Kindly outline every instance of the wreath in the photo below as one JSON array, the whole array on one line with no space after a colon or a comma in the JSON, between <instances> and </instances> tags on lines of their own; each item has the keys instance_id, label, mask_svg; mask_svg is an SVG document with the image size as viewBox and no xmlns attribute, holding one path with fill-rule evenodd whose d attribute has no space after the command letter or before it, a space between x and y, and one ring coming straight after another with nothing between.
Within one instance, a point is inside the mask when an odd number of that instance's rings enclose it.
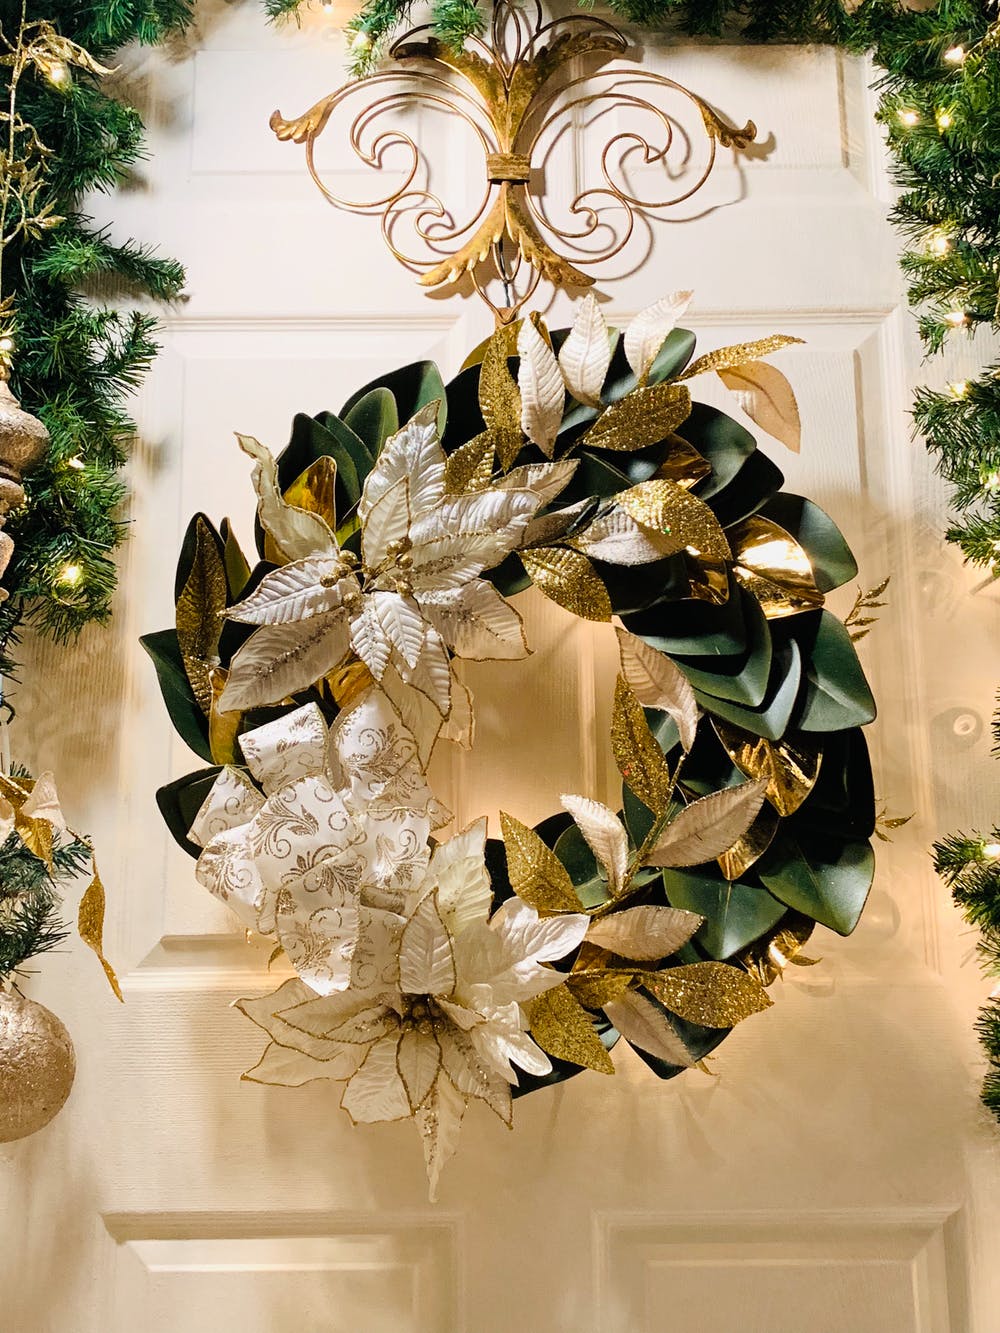
<instances>
[{"instance_id":1,"label":"wreath","mask_svg":"<svg viewBox=\"0 0 1000 1333\"><path fill-rule=\"evenodd\" d=\"M252 570L229 527L197 514L186 532L175 581L176 627L145 637L176 730L210 766L161 788L157 802L174 837L197 861L196 878L285 953L296 974L271 994L236 1003L271 1039L249 1080L290 1086L325 1077L343 1082L342 1104L356 1123L415 1118L433 1190L470 1101L482 1100L509 1126L514 1096L589 1069L612 1075L611 1049L622 1039L663 1079L703 1060L738 1022L771 1004L766 989L819 924L846 935L855 927L872 882L875 805L864 727L875 707L847 625L824 606L825 595L856 575L855 561L834 522L810 500L780 490L783 476L736 419L690 398L690 381L712 371L739 390L750 416L791 439L799 421L787 380L762 358L796 339L778 336L693 357L695 336L677 326L690 296L680 292L644 310L622 333L609 331L593 295L583 301L572 329L549 332L537 316L497 331L447 386L432 363L409 365L363 387L339 412L296 416L289 445L276 459L253 438L237 437L254 464L258 559ZM488 837L486 818L444 837L450 818L425 777L436 744L473 744L473 701L456 665L462 658L518 660L528 652L515 595L531 584L574 615L609 624L620 650L611 744L624 783L618 812L585 794L562 795L562 810L532 828L503 812L500 839Z\"/></svg>"}]
</instances>

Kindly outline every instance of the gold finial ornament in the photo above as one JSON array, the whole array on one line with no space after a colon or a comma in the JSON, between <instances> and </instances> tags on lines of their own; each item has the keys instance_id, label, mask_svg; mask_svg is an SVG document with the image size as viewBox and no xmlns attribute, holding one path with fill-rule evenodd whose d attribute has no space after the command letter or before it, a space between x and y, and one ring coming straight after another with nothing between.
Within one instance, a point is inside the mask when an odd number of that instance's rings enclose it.
<instances>
[{"instance_id":1,"label":"gold finial ornament","mask_svg":"<svg viewBox=\"0 0 1000 1333\"><path fill-rule=\"evenodd\" d=\"M622 61L630 46L625 36L605 20L581 13L546 22L537 1L524 10L512 0L496 0L488 39L474 37L459 51L450 49L422 25L401 37L390 49L396 65L338 89L292 120L275 111L269 123L279 139L305 144L308 171L325 197L338 208L381 218L382 234L391 252L429 288L453 284L468 276L501 324L513 322L542 279L558 287L589 287L595 280L588 270L622 252L634 233L638 216L672 208L695 195L713 171L718 147L743 150L757 135L751 120L740 130L726 123L704 99L669 78ZM472 215L456 219L440 195L428 188L418 142L397 123L385 128L387 115L412 116L418 108L449 112L466 122L483 153L485 191ZM559 134L575 119L623 110L654 117L655 141L631 127L615 133L599 155L600 183L577 190L562 226L550 216L540 187L543 164ZM396 184L368 202L337 194L324 182L316 156L316 142L342 109L358 100L365 102L346 128L350 147L363 166L395 176ZM693 135L664 104L672 98L693 107L704 138L703 160L696 164ZM660 167L667 195L652 198L632 183L633 170ZM407 225L416 237L416 253L404 248L396 236ZM499 279L504 291L504 305L493 302L486 289Z\"/></svg>"}]
</instances>

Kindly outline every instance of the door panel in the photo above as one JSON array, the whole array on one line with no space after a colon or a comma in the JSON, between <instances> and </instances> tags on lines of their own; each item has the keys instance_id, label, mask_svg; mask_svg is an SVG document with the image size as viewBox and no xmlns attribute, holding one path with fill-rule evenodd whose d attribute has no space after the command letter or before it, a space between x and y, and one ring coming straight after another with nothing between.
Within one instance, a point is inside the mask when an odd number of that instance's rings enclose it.
<instances>
[{"instance_id":1,"label":"door panel","mask_svg":"<svg viewBox=\"0 0 1000 1333\"><path fill-rule=\"evenodd\" d=\"M276 145L266 117L274 107L296 114L340 79L342 48L318 16L298 30L268 28L254 5L205 0L189 43L171 54L131 54L121 77L152 125L142 188L122 193L107 207L118 232L157 243L189 265L189 299L167 316L163 351L138 405L141 433L132 466L134 528L114 627L87 635L77 655L39 650L22 695L21 753L62 773L66 805L100 847L112 895L110 946L128 1002L120 1011L106 997L82 950L49 960L31 991L60 1011L80 1056L78 1086L64 1114L42 1137L1 1151L11 1207L2 1234L11 1328L33 1333L988 1333L991 1293L977 1258L997 1232L982 1210L997 1180L977 1121L967 1031L978 984L962 937L929 868L926 847L968 798L971 771L990 781L986 736L968 744L958 717L983 715L983 654L953 659L956 639L982 635L963 599L971 582L941 546L941 494L908 425L910 368L915 364L864 64L828 50L732 46L648 47L645 63L693 87L735 122L752 116L764 146L720 165L709 190L709 207L651 226L643 268L601 283L610 320L622 321L676 286L695 290L692 322L703 349L782 330L808 346L777 359L793 379L803 418L803 453L765 442L788 484L829 509L856 548L864 587L891 572L891 604L861 650L881 705L871 736L880 797L898 814L917 813L880 855L872 901L849 941L819 930L809 951L823 959L812 969L790 969L773 1009L734 1033L701 1072L661 1085L629 1050L613 1080L589 1074L518 1102L513 1136L474 1106L442 1185L442 1204L427 1204L420 1144L410 1125L352 1130L335 1085L293 1091L240 1083L262 1035L229 1006L234 998L275 987L285 975L193 880L192 866L164 833L153 791L194 765L167 722L136 636L170 622L173 566L184 526L195 509L232 517L245 536L253 518L249 469L231 433L248 432L278 448L296 411L336 407L376 372L425 356L449 373L491 328L487 312L471 298L430 299L389 259L375 224L330 210L308 180L299 149ZM435 771L441 794L461 822L502 805L529 822L553 811L562 790L613 797L613 770L606 740L615 653L607 630L574 623L533 593L521 599L535 654L514 667L472 666L480 738L473 754L442 756ZM580 125L546 165L546 199L571 198L585 183L606 126ZM469 204L482 185L458 138L433 117L418 122L447 186ZM698 396L737 410L720 384L697 382ZM556 297L549 320L570 319L571 303ZM358 173L330 156L348 185Z\"/></svg>"}]
</instances>

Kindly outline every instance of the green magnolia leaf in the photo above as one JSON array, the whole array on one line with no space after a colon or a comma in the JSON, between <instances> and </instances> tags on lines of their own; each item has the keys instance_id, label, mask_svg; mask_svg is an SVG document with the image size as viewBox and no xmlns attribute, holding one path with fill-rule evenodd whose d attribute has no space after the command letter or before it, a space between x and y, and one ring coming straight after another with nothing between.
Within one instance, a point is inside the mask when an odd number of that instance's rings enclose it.
<instances>
[{"instance_id":1,"label":"green magnolia leaf","mask_svg":"<svg viewBox=\"0 0 1000 1333\"><path fill-rule=\"evenodd\" d=\"M388 437L396 433L400 427L396 401L390 390L381 386L368 392L345 414L344 422L362 441L373 459L377 457Z\"/></svg>"},{"instance_id":2,"label":"green magnolia leaf","mask_svg":"<svg viewBox=\"0 0 1000 1333\"><path fill-rule=\"evenodd\" d=\"M177 732L189 747L200 757L211 763L212 757L208 732L208 720L199 707L185 670L176 629L169 629L141 636L140 643L153 661L165 706Z\"/></svg>"},{"instance_id":3,"label":"green magnolia leaf","mask_svg":"<svg viewBox=\"0 0 1000 1333\"><path fill-rule=\"evenodd\" d=\"M697 700L706 711L768 740L779 740L787 729L800 688L802 671L801 656L795 640L776 646L772 657L771 674L766 694L759 707L754 709L744 707L733 701L721 698L696 690Z\"/></svg>"},{"instance_id":4,"label":"green magnolia leaf","mask_svg":"<svg viewBox=\"0 0 1000 1333\"><path fill-rule=\"evenodd\" d=\"M663 873L664 888L669 905L701 914L706 919L694 938L713 959L722 960L729 958L773 927L785 913L787 907L764 888L726 880L719 868L713 865L690 870L670 870Z\"/></svg>"},{"instance_id":5,"label":"green magnolia leaf","mask_svg":"<svg viewBox=\"0 0 1000 1333\"><path fill-rule=\"evenodd\" d=\"M748 637L746 645L741 653L729 657L715 658L671 654L697 691L702 694L728 700L748 708L757 708L764 702L769 684L772 659L772 640L768 623L756 600L749 593L740 593L744 600L743 611Z\"/></svg>"},{"instance_id":6,"label":"green magnolia leaf","mask_svg":"<svg viewBox=\"0 0 1000 1333\"><path fill-rule=\"evenodd\" d=\"M188 831L217 777L222 770L218 765L185 776L159 789L156 794L157 805L171 834L180 847L196 860L202 849L188 838Z\"/></svg>"},{"instance_id":7,"label":"green magnolia leaf","mask_svg":"<svg viewBox=\"0 0 1000 1333\"><path fill-rule=\"evenodd\" d=\"M803 700L796 724L802 731L829 732L865 725L873 720L876 714L875 703L848 630L831 612L823 611L803 613L794 619L792 631L803 653L805 685Z\"/></svg>"},{"instance_id":8,"label":"green magnolia leaf","mask_svg":"<svg viewBox=\"0 0 1000 1333\"><path fill-rule=\"evenodd\" d=\"M446 429L448 413L448 402L444 383L437 367L433 362L419 361L408 365L376 378L354 393L343 406L340 416L345 419L349 412L373 389L384 388L391 392L395 400L399 422L404 423L410 420L422 406L435 401L440 401L438 420L439 432L443 435Z\"/></svg>"},{"instance_id":9,"label":"green magnolia leaf","mask_svg":"<svg viewBox=\"0 0 1000 1333\"><path fill-rule=\"evenodd\" d=\"M798 820L784 823L773 843L755 868L758 877L775 898L842 935L849 935L856 925L870 890L874 871L874 854L868 842L829 837L797 827Z\"/></svg>"},{"instance_id":10,"label":"green magnolia leaf","mask_svg":"<svg viewBox=\"0 0 1000 1333\"><path fill-rule=\"evenodd\" d=\"M801 545L809 558L817 587L825 593L845 584L857 575L858 567L853 555L838 527L820 507L808 499L789 493L773 495L761 508L760 512L777 523Z\"/></svg>"}]
</instances>

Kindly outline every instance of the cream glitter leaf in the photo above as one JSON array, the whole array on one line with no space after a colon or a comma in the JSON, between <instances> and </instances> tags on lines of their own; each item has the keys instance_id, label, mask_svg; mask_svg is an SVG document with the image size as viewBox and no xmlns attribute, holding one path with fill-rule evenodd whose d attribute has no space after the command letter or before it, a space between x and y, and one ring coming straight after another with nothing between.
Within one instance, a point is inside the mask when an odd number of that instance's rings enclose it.
<instances>
[{"instance_id":1,"label":"cream glitter leaf","mask_svg":"<svg viewBox=\"0 0 1000 1333\"><path fill-rule=\"evenodd\" d=\"M339 549L334 534L320 515L288 505L283 498L278 482L276 462L268 449L252 437L238 434L237 439L244 452L254 459L253 484L258 496L258 512L262 526L271 537L286 560L296 560L321 552L335 554Z\"/></svg>"},{"instance_id":2,"label":"cream glitter leaf","mask_svg":"<svg viewBox=\"0 0 1000 1333\"><path fill-rule=\"evenodd\" d=\"M439 1181L443 1167L456 1151L467 1100L444 1073L440 1073L429 1096L418 1112L416 1117L423 1144L425 1162L430 1188L430 1202L436 1202Z\"/></svg>"},{"instance_id":3,"label":"cream glitter leaf","mask_svg":"<svg viewBox=\"0 0 1000 1333\"><path fill-rule=\"evenodd\" d=\"M397 1063L398 1071L407 1092L411 1113L416 1113L433 1089L440 1068L441 1054L439 1045L432 1033L408 1027L402 1034L397 1052Z\"/></svg>"},{"instance_id":4,"label":"cream glitter leaf","mask_svg":"<svg viewBox=\"0 0 1000 1333\"><path fill-rule=\"evenodd\" d=\"M602 513L585 529L570 540L570 544L590 558L617 565L631 566L650 563L676 553L683 548L672 535L654 532L642 527L632 516L616 505Z\"/></svg>"},{"instance_id":5,"label":"cream glitter leaf","mask_svg":"<svg viewBox=\"0 0 1000 1333\"><path fill-rule=\"evenodd\" d=\"M587 931L586 942L630 960L648 961L666 958L682 947L696 932L704 919L698 914L675 908L646 905L612 913L592 923Z\"/></svg>"},{"instance_id":6,"label":"cream glitter leaf","mask_svg":"<svg viewBox=\"0 0 1000 1333\"><path fill-rule=\"evenodd\" d=\"M667 440L689 416L691 409L690 393L685 386L669 382L636 389L605 409L583 439L588 446L622 452L631 452Z\"/></svg>"},{"instance_id":7,"label":"cream glitter leaf","mask_svg":"<svg viewBox=\"0 0 1000 1333\"><path fill-rule=\"evenodd\" d=\"M539 447L546 456L551 458L562 420L565 401L565 385L556 358L549 345L531 319L521 321L517 344L519 358L518 385L521 398L521 428L528 438Z\"/></svg>"},{"instance_id":8,"label":"cream glitter leaf","mask_svg":"<svg viewBox=\"0 0 1000 1333\"><path fill-rule=\"evenodd\" d=\"M560 799L563 806L571 815L607 876L609 890L612 897L617 897L625 883L628 855L628 839L626 831L618 817L606 806L597 801L575 795L564 795Z\"/></svg>"},{"instance_id":9,"label":"cream glitter leaf","mask_svg":"<svg viewBox=\"0 0 1000 1333\"><path fill-rule=\"evenodd\" d=\"M694 691L686 677L671 659L622 627L616 627L622 674L640 705L665 711L676 724L680 741L685 752L689 752L694 744L699 718L699 709Z\"/></svg>"},{"instance_id":10,"label":"cream glitter leaf","mask_svg":"<svg viewBox=\"0 0 1000 1333\"><path fill-rule=\"evenodd\" d=\"M571 330L560 351L558 361L569 391L579 402L589 406L599 406L601 391L610 365L611 349L607 326L594 294L588 293L579 308Z\"/></svg>"},{"instance_id":11,"label":"cream glitter leaf","mask_svg":"<svg viewBox=\"0 0 1000 1333\"><path fill-rule=\"evenodd\" d=\"M520 899L543 912L579 912L581 905L568 872L553 852L535 832L505 812L500 811L500 820L511 886Z\"/></svg>"},{"instance_id":12,"label":"cream glitter leaf","mask_svg":"<svg viewBox=\"0 0 1000 1333\"><path fill-rule=\"evenodd\" d=\"M737 394L741 407L757 425L784 444L793 452L799 453L801 445L801 424L795 395L786 377L776 368L763 361L747 361L737 366L718 370L719 377L728 388Z\"/></svg>"},{"instance_id":13,"label":"cream glitter leaf","mask_svg":"<svg viewBox=\"0 0 1000 1333\"><path fill-rule=\"evenodd\" d=\"M689 306L693 293L689 291L678 291L662 298L639 313L624 330L623 342L626 358L639 384L644 384L651 368L666 338L672 331Z\"/></svg>"},{"instance_id":14,"label":"cream glitter leaf","mask_svg":"<svg viewBox=\"0 0 1000 1333\"><path fill-rule=\"evenodd\" d=\"M606 588L587 557L578 551L555 547L539 547L519 553L525 570L542 593L562 607L581 618L602 622L610 621L612 613L610 598Z\"/></svg>"},{"instance_id":15,"label":"cream glitter leaf","mask_svg":"<svg viewBox=\"0 0 1000 1333\"><path fill-rule=\"evenodd\" d=\"M228 609L227 618L244 623L278 624L301 620L336 609L350 591L357 591L356 580L342 578L343 568L336 555L318 555L291 562L268 574L247 598Z\"/></svg>"},{"instance_id":16,"label":"cream glitter leaf","mask_svg":"<svg viewBox=\"0 0 1000 1333\"><path fill-rule=\"evenodd\" d=\"M752 824L764 800L768 780L764 778L719 791L698 800L688 806L669 824L647 860L648 865L666 867L682 867L702 864L715 859L730 849Z\"/></svg>"},{"instance_id":17,"label":"cream glitter leaf","mask_svg":"<svg viewBox=\"0 0 1000 1333\"><path fill-rule=\"evenodd\" d=\"M605 1074L615 1074L614 1066L588 1015L565 985L560 985L531 1001L528 1007L531 1035L541 1048L550 1055Z\"/></svg>"},{"instance_id":18,"label":"cream glitter leaf","mask_svg":"<svg viewBox=\"0 0 1000 1333\"><path fill-rule=\"evenodd\" d=\"M397 1068L397 1049L400 1039L398 1032L382 1039L370 1047L363 1064L346 1086L341 1101L342 1108L348 1112L354 1124L382 1122L408 1118L410 1114L410 1105L405 1086Z\"/></svg>"},{"instance_id":19,"label":"cream glitter leaf","mask_svg":"<svg viewBox=\"0 0 1000 1333\"><path fill-rule=\"evenodd\" d=\"M604 1006L604 1012L617 1031L631 1044L673 1065L692 1068L696 1062L663 1012L648 998L633 990Z\"/></svg>"},{"instance_id":20,"label":"cream glitter leaf","mask_svg":"<svg viewBox=\"0 0 1000 1333\"><path fill-rule=\"evenodd\" d=\"M456 976L450 936L438 911L436 894L432 892L425 897L407 923L402 936L399 961L400 986L404 993L412 995L449 995L455 987Z\"/></svg>"},{"instance_id":21,"label":"cream glitter leaf","mask_svg":"<svg viewBox=\"0 0 1000 1333\"><path fill-rule=\"evenodd\" d=\"M383 495L404 478L408 481L410 500L414 512L424 512L436 506L444 496L446 460L438 440L437 419L440 403L436 400L425 405L393 436L386 440L373 468L366 479L357 514L362 524L366 523L373 507Z\"/></svg>"},{"instance_id":22,"label":"cream glitter leaf","mask_svg":"<svg viewBox=\"0 0 1000 1333\"><path fill-rule=\"evenodd\" d=\"M390 644L399 654L410 668L416 667L422 653L426 632L426 624L419 607L413 599L394 592L376 591L370 595L373 612Z\"/></svg>"},{"instance_id":23,"label":"cream glitter leaf","mask_svg":"<svg viewBox=\"0 0 1000 1333\"><path fill-rule=\"evenodd\" d=\"M307 688L333 669L350 649L350 638L345 616L338 610L285 625L265 626L255 631L233 657L227 682L219 702L224 711L240 711L275 703L300 690Z\"/></svg>"}]
</instances>

